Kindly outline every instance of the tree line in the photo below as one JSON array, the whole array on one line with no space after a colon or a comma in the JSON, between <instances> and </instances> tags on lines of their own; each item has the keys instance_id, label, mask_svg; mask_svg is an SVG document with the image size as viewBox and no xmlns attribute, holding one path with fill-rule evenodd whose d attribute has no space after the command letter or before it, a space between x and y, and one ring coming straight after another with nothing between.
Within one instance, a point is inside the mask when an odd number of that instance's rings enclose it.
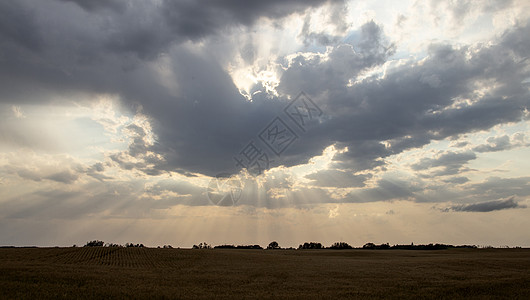
<instances>
[{"instance_id":1,"label":"tree line","mask_svg":"<svg viewBox=\"0 0 530 300\"><path fill-rule=\"evenodd\" d=\"M104 243L103 241L99 240L95 240L91 241L88 241L85 245L84 247L128 247L126 248L135 247L141 248L146 247L142 244L127 243L123 245L119 244L111 243ZM75 247L76 247L76 245L72 246Z\"/></svg>"},{"instance_id":2,"label":"tree line","mask_svg":"<svg viewBox=\"0 0 530 300\"><path fill-rule=\"evenodd\" d=\"M318 242L306 242L299 245L297 249L301 250L308 249L333 249L337 250L352 249L384 250L389 249L416 250L439 250L455 248L479 248L475 245L452 245L435 243L414 245L414 243L407 245L402 245L398 244L394 245L390 245L389 243L377 244L370 242L365 244L361 247L353 247L347 243L342 241L340 242L336 242L327 247ZM212 246L206 242L202 242L192 246L192 249L264 249L264 248L259 245L239 245L227 244ZM141 248L146 247L142 244L127 243L124 245L109 243L105 243L99 240L94 240L86 243L84 247L137 247ZM270 250L287 249L295 250L295 248L291 247L287 248L281 248L277 241L272 241L265 249ZM162 248L174 248L170 245L164 245Z\"/></svg>"}]
</instances>

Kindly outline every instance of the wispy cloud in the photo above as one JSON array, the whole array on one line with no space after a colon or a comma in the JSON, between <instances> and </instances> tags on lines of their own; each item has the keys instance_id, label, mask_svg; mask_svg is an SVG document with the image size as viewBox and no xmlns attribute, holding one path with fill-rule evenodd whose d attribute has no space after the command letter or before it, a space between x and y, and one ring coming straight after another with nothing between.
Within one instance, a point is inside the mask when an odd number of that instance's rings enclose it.
<instances>
[{"instance_id":1,"label":"wispy cloud","mask_svg":"<svg viewBox=\"0 0 530 300\"><path fill-rule=\"evenodd\" d=\"M441 210L447 212L453 211L460 212L488 212L507 209L520 208L526 208L526 206L522 205L515 201L515 197L511 197L507 199L496 200L478 203L455 205Z\"/></svg>"}]
</instances>

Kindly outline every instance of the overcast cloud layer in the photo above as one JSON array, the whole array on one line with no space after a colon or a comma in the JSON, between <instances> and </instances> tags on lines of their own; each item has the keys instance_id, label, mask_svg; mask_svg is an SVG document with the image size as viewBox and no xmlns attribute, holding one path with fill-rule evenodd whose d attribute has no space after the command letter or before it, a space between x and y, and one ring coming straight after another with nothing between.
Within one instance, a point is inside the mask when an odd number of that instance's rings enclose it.
<instances>
[{"instance_id":1,"label":"overcast cloud layer","mask_svg":"<svg viewBox=\"0 0 530 300\"><path fill-rule=\"evenodd\" d=\"M173 219L174 209L209 206L210 215L219 216L207 188L218 173L236 174L243 190L234 200L238 215L250 218L269 210L310 209L309 218L336 218L339 205L386 202L401 200L437 208L424 211L443 215L522 211L527 214L530 192L528 120L530 100L530 6L523 1L474 1L407 3L391 10L384 0L373 4L355 1L119 1L48 0L42 1L0 1L0 225L22 222L16 235L7 229L0 231L0 243L20 243L34 219L46 225L53 220L77 220L81 223L101 219ZM256 178L240 168L235 161L251 140L270 160L268 170ZM296 138L277 154L262 139L274 119L278 117ZM294 99L301 94L315 114L300 127L289 109L305 109ZM226 221L211 221L210 226L228 226ZM387 215L387 208L381 214L395 219L395 211Z\"/></svg>"}]
</instances>

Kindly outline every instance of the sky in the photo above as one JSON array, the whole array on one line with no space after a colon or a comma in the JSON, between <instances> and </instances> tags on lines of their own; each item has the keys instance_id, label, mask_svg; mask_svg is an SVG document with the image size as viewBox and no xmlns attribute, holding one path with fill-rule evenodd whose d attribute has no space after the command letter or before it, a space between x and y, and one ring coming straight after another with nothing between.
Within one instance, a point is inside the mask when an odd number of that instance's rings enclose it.
<instances>
[{"instance_id":1,"label":"sky","mask_svg":"<svg viewBox=\"0 0 530 300\"><path fill-rule=\"evenodd\" d=\"M96 239L107 242L188 247L203 242L210 244L267 244L275 239L284 248L315 240L327 246L340 240L359 247L368 242L397 244L424 243L471 244L482 246L530 246L530 95L530 3L524 0L392 1L273 0L269 1L211 0L93 0L0 0L0 245L69 246Z\"/></svg>"}]
</instances>

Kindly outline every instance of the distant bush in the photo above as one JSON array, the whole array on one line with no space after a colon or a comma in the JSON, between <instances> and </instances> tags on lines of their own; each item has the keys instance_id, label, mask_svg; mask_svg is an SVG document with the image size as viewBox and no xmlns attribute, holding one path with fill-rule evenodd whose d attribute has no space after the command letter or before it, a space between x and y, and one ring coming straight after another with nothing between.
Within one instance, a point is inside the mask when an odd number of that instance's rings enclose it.
<instances>
[{"instance_id":1,"label":"distant bush","mask_svg":"<svg viewBox=\"0 0 530 300\"><path fill-rule=\"evenodd\" d=\"M279 244L275 241L274 241L270 243L269 244L267 247L267 249L280 249L280 248Z\"/></svg>"},{"instance_id":2,"label":"distant bush","mask_svg":"<svg viewBox=\"0 0 530 300\"><path fill-rule=\"evenodd\" d=\"M367 243L361 248L366 249L390 249L395 246L390 247L389 243L377 245L373 243Z\"/></svg>"},{"instance_id":3,"label":"distant bush","mask_svg":"<svg viewBox=\"0 0 530 300\"><path fill-rule=\"evenodd\" d=\"M434 244L430 243L432 244L422 245L413 245L415 244L407 245L395 245L390 248L392 249L396 249L415 250L441 250L450 248L454 248L454 246L452 245L438 244Z\"/></svg>"},{"instance_id":4,"label":"distant bush","mask_svg":"<svg viewBox=\"0 0 530 300\"><path fill-rule=\"evenodd\" d=\"M231 245L218 245L213 248L215 249L264 249L259 245L237 245L239 246Z\"/></svg>"},{"instance_id":5,"label":"distant bush","mask_svg":"<svg viewBox=\"0 0 530 300\"><path fill-rule=\"evenodd\" d=\"M211 245L210 245L205 242L203 243L198 244L200 245L193 245L192 249L211 249Z\"/></svg>"},{"instance_id":6,"label":"distant bush","mask_svg":"<svg viewBox=\"0 0 530 300\"><path fill-rule=\"evenodd\" d=\"M238 249L264 249L259 245L239 245L235 248Z\"/></svg>"},{"instance_id":7,"label":"distant bush","mask_svg":"<svg viewBox=\"0 0 530 300\"><path fill-rule=\"evenodd\" d=\"M213 247L216 249L234 249L237 247L233 245L218 245Z\"/></svg>"},{"instance_id":8,"label":"distant bush","mask_svg":"<svg viewBox=\"0 0 530 300\"><path fill-rule=\"evenodd\" d=\"M458 245L458 246L443 244L432 244L432 243L425 245L414 245L413 243L409 245L399 245L399 244L391 246L388 243L384 244L377 245L373 243L367 243L361 248L366 249L390 249L413 250L441 250L453 248L478 248L474 245Z\"/></svg>"},{"instance_id":9,"label":"distant bush","mask_svg":"<svg viewBox=\"0 0 530 300\"><path fill-rule=\"evenodd\" d=\"M127 243L126 242L125 247L136 247L141 248L146 247L142 244L135 244L131 243Z\"/></svg>"},{"instance_id":10,"label":"distant bush","mask_svg":"<svg viewBox=\"0 0 530 300\"><path fill-rule=\"evenodd\" d=\"M454 247L457 248L467 248L474 249L479 248L475 245L458 245Z\"/></svg>"},{"instance_id":11,"label":"distant bush","mask_svg":"<svg viewBox=\"0 0 530 300\"><path fill-rule=\"evenodd\" d=\"M361 248L366 249L376 249L376 245L373 243L367 243Z\"/></svg>"},{"instance_id":12,"label":"distant bush","mask_svg":"<svg viewBox=\"0 0 530 300\"><path fill-rule=\"evenodd\" d=\"M102 241L96 240L92 240L94 241L90 241L86 243L85 247L100 247L104 246L104 242Z\"/></svg>"},{"instance_id":13,"label":"distant bush","mask_svg":"<svg viewBox=\"0 0 530 300\"><path fill-rule=\"evenodd\" d=\"M353 247L348 244L349 243L343 242L335 242L334 244L330 246L330 249L352 249Z\"/></svg>"},{"instance_id":14,"label":"distant bush","mask_svg":"<svg viewBox=\"0 0 530 300\"><path fill-rule=\"evenodd\" d=\"M321 243L311 242L306 242L302 245L299 245L298 249L324 249L324 248Z\"/></svg>"}]
</instances>

